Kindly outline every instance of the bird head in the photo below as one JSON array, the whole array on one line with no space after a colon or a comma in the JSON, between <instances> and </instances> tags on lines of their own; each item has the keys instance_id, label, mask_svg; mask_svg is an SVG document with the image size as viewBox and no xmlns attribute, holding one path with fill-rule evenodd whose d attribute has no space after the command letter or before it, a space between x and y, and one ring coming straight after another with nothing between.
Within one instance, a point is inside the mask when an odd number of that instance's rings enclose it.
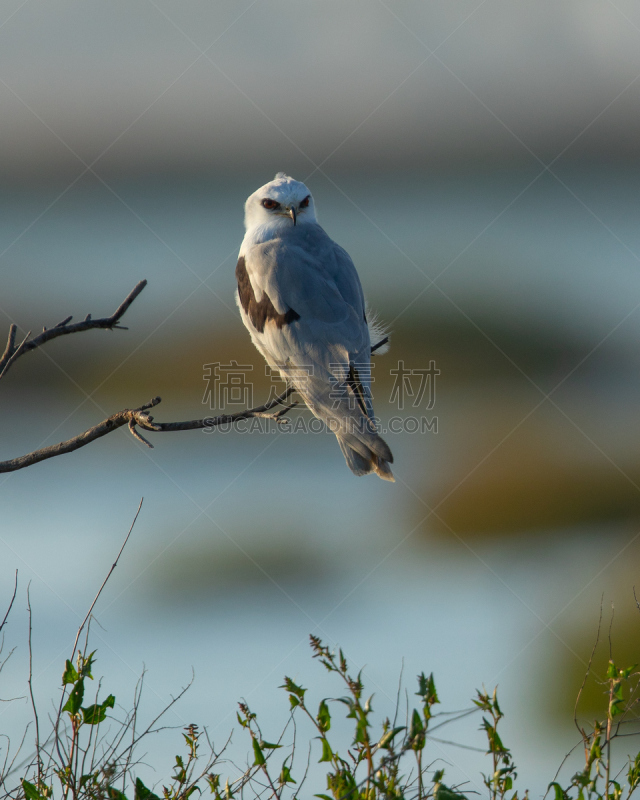
<instances>
[{"instance_id":1,"label":"bird head","mask_svg":"<svg viewBox=\"0 0 640 800\"><path fill-rule=\"evenodd\" d=\"M317 222L313 199L307 187L302 183L281 172L275 176L274 180L266 184L250 195L245 204L245 226L247 230L260 226L267 226L274 229Z\"/></svg>"}]
</instances>

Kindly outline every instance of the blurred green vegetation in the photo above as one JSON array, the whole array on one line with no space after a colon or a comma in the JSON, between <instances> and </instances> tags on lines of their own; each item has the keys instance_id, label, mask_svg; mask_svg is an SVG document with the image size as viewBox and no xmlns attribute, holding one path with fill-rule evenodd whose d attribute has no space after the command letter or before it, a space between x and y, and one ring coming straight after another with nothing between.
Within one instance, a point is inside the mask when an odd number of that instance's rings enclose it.
<instances>
[{"instance_id":1,"label":"blurred green vegetation","mask_svg":"<svg viewBox=\"0 0 640 800\"><path fill-rule=\"evenodd\" d=\"M399 412L389 401L394 380L391 372L401 359L407 368L425 368L433 360L440 371L435 411L442 419L437 443L432 436L412 440L418 450L429 449L439 461L436 479L425 474L423 495L426 506L437 510L423 526L425 530L484 536L503 535L521 531L568 527L592 521L640 518L640 468L628 463L622 471L583 438L572 424L548 405L537 408L543 396L535 385L547 391L589 352L592 343L547 327L487 315L474 324L459 315L429 317L415 312L391 330L391 352L374 358L374 392L377 413L384 419ZM35 396L40 391L62 395L75 391L69 375L111 412L121 407L135 406L158 394L164 402L155 412L158 420L204 416L213 410L205 403L205 364L232 362L253 367L246 380L253 382L255 403L267 398L273 383L239 319L236 325L219 329L196 318L188 331L168 325L153 335L136 333L135 306L129 313L130 330L111 333L94 332L51 343L50 352L59 367L43 352L33 353L16 365L9 377L14 393ZM568 389L569 402L581 403L583 386ZM422 413L408 402L400 414ZM425 505L415 504L418 518L424 517ZM589 368L598 370L598 360L590 359Z\"/></svg>"},{"instance_id":2,"label":"blurred green vegetation","mask_svg":"<svg viewBox=\"0 0 640 800\"><path fill-rule=\"evenodd\" d=\"M53 342L48 348L64 371L60 370L42 353L29 354L31 367L26 359L12 372L11 380L25 390L45 384L53 390L63 392L71 386L64 372L82 379L83 385L94 386L104 383L103 392L119 397L123 393L153 390L178 393L183 397L200 398L203 388L203 365L212 362L248 364L255 365L251 377L257 390L268 389L270 381L266 376L264 362L253 346L238 316L237 325L221 328L196 318L188 330L172 328L169 321L160 332L142 335L136 331L135 306L128 312L129 331L94 332ZM577 338L570 339L544 327L532 330L530 326L516 327L495 316L477 317L474 324L459 315L430 318L423 312L404 315L397 328L391 325L391 350L385 356L374 356L375 394L386 394L393 380L389 372L401 358L411 367L427 367L430 360L435 360L448 387L510 379L522 380L522 372L534 377L550 376L578 361L589 348L590 344Z\"/></svg>"},{"instance_id":3,"label":"blurred green vegetation","mask_svg":"<svg viewBox=\"0 0 640 800\"><path fill-rule=\"evenodd\" d=\"M171 603L187 594L192 598L233 591L245 592L263 585L272 586L274 577L281 586L303 581L307 584L321 581L326 578L329 567L326 558L295 531L290 532L266 522L260 526L260 537L243 536L235 530L222 540L214 536L216 530L202 529L196 541L189 543L181 541L179 547L171 548L159 558L155 558L156 549L144 554L141 559L141 568L152 562L145 578L146 591L159 594L162 599Z\"/></svg>"},{"instance_id":4,"label":"blurred green vegetation","mask_svg":"<svg viewBox=\"0 0 640 800\"><path fill-rule=\"evenodd\" d=\"M610 461L596 452L576 452L575 431L568 421L561 431L546 424L543 415L538 414L525 422L484 460L468 458L454 473L450 480L438 490L427 490L426 503L436 511L427 521L428 529L445 533L452 529L458 534L484 536L505 535L526 531L567 528L593 522L640 519L640 467L632 465L623 471ZM500 442L498 434L493 439Z\"/></svg>"},{"instance_id":5,"label":"blurred green vegetation","mask_svg":"<svg viewBox=\"0 0 640 800\"><path fill-rule=\"evenodd\" d=\"M635 667L640 663L640 612L631 590L627 590L630 581L637 579L639 573L640 553L636 547L622 566L617 569L611 592L602 602L602 617L599 625L597 611L559 626L559 635L566 646L556 651L555 664L550 664L548 669L554 676L553 680L544 680L544 691L540 693L544 700L544 712L558 721L574 713L581 724L587 724L606 713L608 703L607 666L611 658L620 668ZM640 732L640 717L635 707L625 722L625 731Z\"/></svg>"}]
</instances>

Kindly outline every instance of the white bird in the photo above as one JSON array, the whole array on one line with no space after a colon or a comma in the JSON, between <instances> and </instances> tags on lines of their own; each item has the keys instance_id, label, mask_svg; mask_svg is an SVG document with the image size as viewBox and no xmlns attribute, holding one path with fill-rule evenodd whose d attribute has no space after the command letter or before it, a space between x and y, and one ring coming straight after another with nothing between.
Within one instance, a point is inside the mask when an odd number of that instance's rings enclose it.
<instances>
[{"instance_id":1,"label":"white bird","mask_svg":"<svg viewBox=\"0 0 640 800\"><path fill-rule=\"evenodd\" d=\"M279 172L274 179L249 196L245 205L245 233L235 271L238 284L237 300L243 322L250 333L253 342L271 367L277 369L286 381L293 385L311 411L335 434L350 469L358 476L374 472L384 480L395 481L389 465L393 460L391 450L375 429L370 384L371 335L385 335L374 322L368 325L364 295L355 267L348 253L331 239L317 222L313 198L306 185Z\"/></svg>"}]
</instances>

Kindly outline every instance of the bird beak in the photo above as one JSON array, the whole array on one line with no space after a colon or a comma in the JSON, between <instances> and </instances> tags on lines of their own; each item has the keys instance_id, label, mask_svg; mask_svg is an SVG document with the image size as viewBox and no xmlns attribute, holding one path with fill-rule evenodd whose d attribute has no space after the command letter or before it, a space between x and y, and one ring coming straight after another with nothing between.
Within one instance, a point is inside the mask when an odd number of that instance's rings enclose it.
<instances>
[{"instance_id":1,"label":"bird beak","mask_svg":"<svg viewBox=\"0 0 640 800\"><path fill-rule=\"evenodd\" d=\"M290 215L293 221L294 226L296 225L297 219L297 214L294 206L292 206L289 210Z\"/></svg>"}]
</instances>

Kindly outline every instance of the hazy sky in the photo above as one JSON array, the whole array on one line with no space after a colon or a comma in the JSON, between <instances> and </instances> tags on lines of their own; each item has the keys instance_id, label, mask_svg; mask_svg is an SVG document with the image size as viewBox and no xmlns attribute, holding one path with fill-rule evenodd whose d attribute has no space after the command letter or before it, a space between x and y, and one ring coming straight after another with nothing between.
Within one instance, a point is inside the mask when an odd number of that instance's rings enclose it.
<instances>
[{"instance_id":1,"label":"hazy sky","mask_svg":"<svg viewBox=\"0 0 640 800\"><path fill-rule=\"evenodd\" d=\"M416 0L329 2L258 0L179 2L172 0L57 0L3 0L0 9L0 169L6 174L43 175L50 169L74 172L81 158L101 169L137 169L253 167L268 158L307 165L327 159L334 165L432 166L444 161L484 158L532 158L527 148L550 159L577 137L571 155L621 155L637 147L640 119L637 113L640 69L640 8L630 0L539 0L535 3L500 0Z\"/></svg>"}]
</instances>

